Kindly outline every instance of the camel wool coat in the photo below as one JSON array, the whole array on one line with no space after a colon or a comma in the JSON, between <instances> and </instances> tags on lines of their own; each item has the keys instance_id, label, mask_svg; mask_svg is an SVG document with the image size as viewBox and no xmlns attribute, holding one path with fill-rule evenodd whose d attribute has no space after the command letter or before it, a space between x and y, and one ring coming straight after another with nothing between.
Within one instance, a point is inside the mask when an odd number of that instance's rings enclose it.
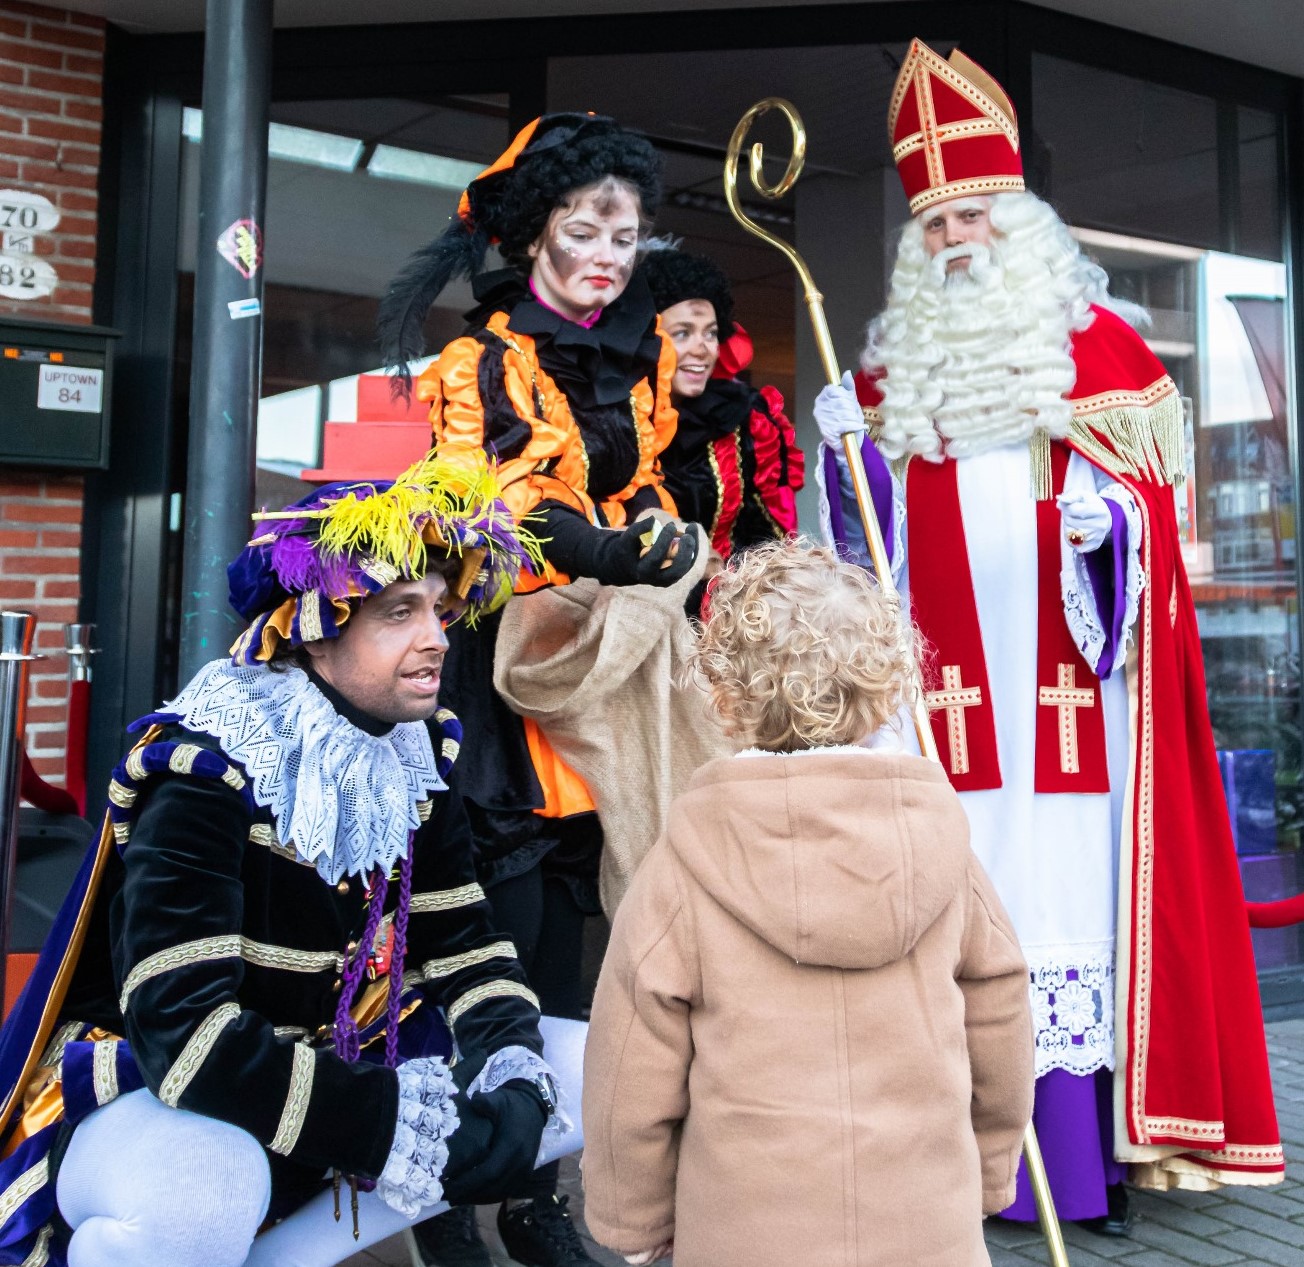
<instances>
[{"instance_id":1,"label":"camel wool coat","mask_svg":"<svg viewBox=\"0 0 1304 1267\"><path fill-rule=\"evenodd\" d=\"M980 1223L1012 1202L1022 1136L1033 1107L1033 1040L1026 965L1000 902L968 845L968 822L940 766L918 757L845 748L716 759L700 769L671 808L667 830L643 862L617 915L592 1010L583 1091L585 1218L598 1241L627 1254L674 1242L675 1267L973 1267L989 1263Z\"/></svg>"}]
</instances>

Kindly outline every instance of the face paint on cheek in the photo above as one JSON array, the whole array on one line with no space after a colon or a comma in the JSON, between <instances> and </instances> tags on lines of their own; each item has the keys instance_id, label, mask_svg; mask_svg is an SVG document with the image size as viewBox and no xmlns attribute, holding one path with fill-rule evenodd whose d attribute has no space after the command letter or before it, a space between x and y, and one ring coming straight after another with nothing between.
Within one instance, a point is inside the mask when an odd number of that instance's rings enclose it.
<instances>
[{"instance_id":1,"label":"face paint on cheek","mask_svg":"<svg viewBox=\"0 0 1304 1267\"><path fill-rule=\"evenodd\" d=\"M636 258L635 252L631 251L628 256L617 260L616 271L618 280L624 285L630 278L634 269Z\"/></svg>"},{"instance_id":2,"label":"face paint on cheek","mask_svg":"<svg viewBox=\"0 0 1304 1267\"><path fill-rule=\"evenodd\" d=\"M558 230L554 230L548 237L545 248L549 264L555 274L564 281L570 279L584 266L585 260L583 255L573 247L562 241Z\"/></svg>"}]
</instances>

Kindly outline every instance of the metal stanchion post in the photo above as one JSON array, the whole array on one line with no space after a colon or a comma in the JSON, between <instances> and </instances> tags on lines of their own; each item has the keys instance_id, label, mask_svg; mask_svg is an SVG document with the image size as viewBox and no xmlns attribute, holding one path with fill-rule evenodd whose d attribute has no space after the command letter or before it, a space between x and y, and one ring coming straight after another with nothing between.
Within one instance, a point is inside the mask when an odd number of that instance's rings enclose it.
<instances>
[{"instance_id":1,"label":"metal stanchion post","mask_svg":"<svg viewBox=\"0 0 1304 1267\"><path fill-rule=\"evenodd\" d=\"M91 657L100 650L90 645L94 635L95 625L91 623L71 623L64 626L65 640L65 651L68 657L68 668L69 682L90 682L92 678L92 666Z\"/></svg>"},{"instance_id":2,"label":"metal stanchion post","mask_svg":"<svg viewBox=\"0 0 1304 1267\"><path fill-rule=\"evenodd\" d=\"M5 969L7 962L18 835L18 812L20 763L26 707L29 664L40 657L32 653L37 619L29 612L4 611L0 613L0 1017L5 1013Z\"/></svg>"}]
</instances>

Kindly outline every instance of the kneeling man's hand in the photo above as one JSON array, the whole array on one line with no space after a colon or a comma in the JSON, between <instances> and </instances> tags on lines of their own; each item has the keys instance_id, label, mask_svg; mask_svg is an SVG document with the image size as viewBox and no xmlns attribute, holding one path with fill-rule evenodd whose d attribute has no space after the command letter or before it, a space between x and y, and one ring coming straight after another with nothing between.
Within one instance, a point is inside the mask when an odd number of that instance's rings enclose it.
<instances>
[{"instance_id":1,"label":"kneeling man's hand","mask_svg":"<svg viewBox=\"0 0 1304 1267\"><path fill-rule=\"evenodd\" d=\"M491 1204L518 1192L533 1169L549 1111L542 1094L532 1082L522 1079L510 1080L491 1092L479 1091L467 1097L466 1089L482 1062L469 1062L470 1067L454 1066L452 1073L462 1089L457 1097L458 1125L448 1140L448 1159L444 1173L444 1196L452 1204Z\"/></svg>"}]
</instances>

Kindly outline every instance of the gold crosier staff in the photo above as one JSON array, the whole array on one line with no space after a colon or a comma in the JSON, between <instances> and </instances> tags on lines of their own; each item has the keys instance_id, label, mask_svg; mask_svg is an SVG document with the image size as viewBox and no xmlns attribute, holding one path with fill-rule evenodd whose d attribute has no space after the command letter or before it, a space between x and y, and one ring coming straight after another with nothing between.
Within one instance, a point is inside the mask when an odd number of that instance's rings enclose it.
<instances>
[{"instance_id":1,"label":"gold crosier staff","mask_svg":"<svg viewBox=\"0 0 1304 1267\"><path fill-rule=\"evenodd\" d=\"M758 195L775 201L790 192L800 175L805 162L806 136L803 121L794 106L784 98L770 97L755 104L743 115L730 138L724 170L724 192L731 213L744 229L782 252L795 269L801 281L821 360L829 384L841 382L841 373L823 308L823 298L803 258L790 244L760 227L744 213L737 191L739 161L745 139L754 121L774 108L788 120L793 132L793 151L782 177L772 186L766 183L763 168L763 144L753 143L749 157L750 179ZM899 599L865 471L857 433L845 433L842 440L870 556L881 587L890 598ZM1024 1157L1052 1267L1070 1267L1034 1126L1029 1123L1024 1138ZM932 761L940 760L921 688L914 691L913 721L921 752Z\"/></svg>"}]
</instances>

